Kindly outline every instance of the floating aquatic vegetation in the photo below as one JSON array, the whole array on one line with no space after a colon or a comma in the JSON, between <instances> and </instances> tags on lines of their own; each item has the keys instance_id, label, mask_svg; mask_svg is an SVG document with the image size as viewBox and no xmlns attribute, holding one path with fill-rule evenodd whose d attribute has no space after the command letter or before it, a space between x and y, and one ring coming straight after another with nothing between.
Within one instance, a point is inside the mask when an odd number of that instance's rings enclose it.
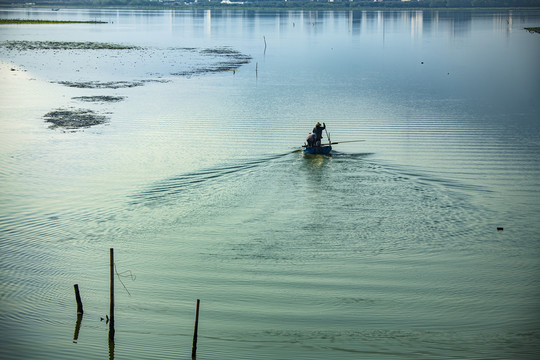
<instances>
[{"instance_id":1,"label":"floating aquatic vegetation","mask_svg":"<svg viewBox=\"0 0 540 360\"><path fill-rule=\"evenodd\" d=\"M134 75L138 78L145 77L151 74L158 77L171 76L186 76L231 71L235 71L252 60L251 56L242 53L230 47L202 48L182 47L171 47L163 49L157 49L126 44L95 42L26 41L5 40L0 42L0 51L4 50L10 56L16 56L19 61L26 61L33 66L40 69L48 68L52 70L61 69L58 73L60 83L69 87L98 89L103 88L109 88L116 89L142 86L146 82L155 82L161 80L135 80L121 81L114 79L114 74L121 74L122 78ZM103 74L102 69L113 72L113 76L106 82L94 81L91 76L95 74ZM100 51L93 54L89 56L88 51ZM85 74L86 79L81 79L80 74ZM78 74L77 79L68 77Z\"/></svg>"},{"instance_id":2,"label":"floating aquatic vegetation","mask_svg":"<svg viewBox=\"0 0 540 360\"><path fill-rule=\"evenodd\" d=\"M78 82L64 81L60 81L59 84L75 88L99 89L103 89L107 88L110 89L129 88L136 87L145 85L143 81L116 81L104 82L96 81Z\"/></svg>"},{"instance_id":3,"label":"floating aquatic vegetation","mask_svg":"<svg viewBox=\"0 0 540 360\"><path fill-rule=\"evenodd\" d=\"M97 24L105 24L108 22L98 21L75 21L67 20L69 21L53 20L42 20L20 19L0 19L0 24L4 25L8 24L78 24L82 23Z\"/></svg>"},{"instance_id":4,"label":"floating aquatic vegetation","mask_svg":"<svg viewBox=\"0 0 540 360\"><path fill-rule=\"evenodd\" d=\"M67 42L45 41L2 41L0 45L8 50L26 51L31 50L138 50L142 48L136 46L120 44L96 42Z\"/></svg>"},{"instance_id":5,"label":"floating aquatic vegetation","mask_svg":"<svg viewBox=\"0 0 540 360\"><path fill-rule=\"evenodd\" d=\"M527 27L524 29L532 33L534 32L539 33L540 33L540 27Z\"/></svg>"},{"instance_id":6,"label":"floating aquatic vegetation","mask_svg":"<svg viewBox=\"0 0 540 360\"><path fill-rule=\"evenodd\" d=\"M87 109L75 109L71 110L63 109L58 109L45 114L44 117L45 121L52 124L48 127L52 129L61 128L73 130L84 128L88 128L92 126L99 125L106 123L109 119L105 116L96 114L94 111Z\"/></svg>"},{"instance_id":7,"label":"floating aquatic vegetation","mask_svg":"<svg viewBox=\"0 0 540 360\"><path fill-rule=\"evenodd\" d=\"M231 71L235 71L241 66L250 62L252 58L250 56L228 47L221 47L217 48L200 49L199 53L204 56L212 56L223 59L226 59L213 64L214 65L197 67L187 70L173 73L170 75L181 76L186 76L197 75L207 73Z\"/></svg>"},{"instance_id":8,"label":"floating aquatic vegetation","mask_svg":"<svg viewBox=\"0 0 540 360\"><path fill-rule=\"evenodd\" d=\"M170 82L170 80L166 80L146 79L147 80L124 81L111 81L107 82L93 81L82 82L62 81L56 83L75 88L100 89L110 89L129 88L142 86L146 83L153 83L151 82L163 83Z\"/></svg>"},{"instance_id":9,"label":"floating aquatic vegetation","mask_svg":"<svg viewBox=\"0 0 540 360\"><path fill-rule=\"evenodd\" d=\"M167 50L169 50L176 51L174 50L181 51L187 51L194 52L198 51L198 48L188 47L168 47Z\"/></svg>"},{"instance_id":10,"label":"floating aquatic vegetation","mask_svg":"<svg viewBox=\"0 0 540 360\"><path fill-rule=\"evenodd\" d=\"M229 47L221 47L217 48L209 48L199 51L203 54L215 55L222 56L231 56L233 57L244 56L242 53Z\"/></svg>"},{"instance_id":11,"label":"floating aquatic vegetation","mask_svg":"<svg viewBox=\"0 0 540 360\"><path fill-rule=\"evenodd\" d=\"M73 97L72 99L87 102L117 102L122 101L126 98L122 96L81 96L77 97Z\"/></svg>"},{"instance_id":12,"label":"floating aquatic vegetation","mask_svg":"<svg viewBox=\"0 0 540 360\"><path fill-rule=\"evenodd\" d=\"M147 79L145 80L141 80L142 83L167 83L171 82L171 80L161 79Z\"/></svg>"}]
</instances>

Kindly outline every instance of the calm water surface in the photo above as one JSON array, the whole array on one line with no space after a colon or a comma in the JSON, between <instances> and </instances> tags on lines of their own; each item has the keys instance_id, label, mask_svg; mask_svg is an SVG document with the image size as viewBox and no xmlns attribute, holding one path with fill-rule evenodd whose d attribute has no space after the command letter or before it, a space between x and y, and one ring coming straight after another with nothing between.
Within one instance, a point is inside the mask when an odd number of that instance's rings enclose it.
<instances>
[{"instance_id":1,"label":"calm water surface","mask_svg":"<svg viewBox=\"0 0 540 360\"><path fill-rule=\"evenodd\" d=\"M196 298L201 300L198 359L537 359L540 353L540 226L538 220L540 209L540 36L522 29L540 24L540 11L265 12L3 9L0 18L99 20L108 24L38 25L0 25L0 191L0 350L3 359L149 359L190 358ZM88 109L108 118L108 123L78 130L50 129L43 115L56 110ZM334 141L366 140L336 145L334 156L306 158L298 150L316 121L325 122ZM42 49L9 48L7 41L99 42L137 46L130 50ZM110 348L104 318L108 311L109 250L114 247L117 271L125 276L116 285L116 345ZM233 71L207 72L230 60L226 52L250 56L250 61ZM76 306L72 287L78 283L85 310L76 341ZM82 101L80 97L119 96L122 101ZM94 88L67 85L92 83Z\"/></svg>"}]
</instances>

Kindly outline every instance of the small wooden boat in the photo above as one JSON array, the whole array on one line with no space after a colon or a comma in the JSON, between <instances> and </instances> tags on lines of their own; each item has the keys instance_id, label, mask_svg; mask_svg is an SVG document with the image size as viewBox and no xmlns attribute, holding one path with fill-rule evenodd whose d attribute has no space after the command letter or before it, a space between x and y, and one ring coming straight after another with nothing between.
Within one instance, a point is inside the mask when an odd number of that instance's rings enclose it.
<instances>
[{"instance_id":1,"label":"small wooden boat","mask_svg":"<svg viewBox=\"0 0 540 360\"><path fill-rule=\"evenodd\" d=\"M309 155L330 155L330 154L332 150L332 146L329 144L325 145L317 146L303 146L302 149L303 153Z\"/></svg>"},{"instance_id":2,"label":"small wooden boat","mask_svg":"<svg viewBox=\"0 0 540 360\"><path fill-rule=\"evenodd\" d=\"M327 135L328 143L326 144L321 144L321 139L319 139L318 144L314 146L311 145L315 145L313 143L309 144L309 138L314 135L311 133L307 140L308 142L306 143L302 146L302 150L304 155L330 155L330 154L332 150L332 142L331 142L329 133L328 133L325 128L326 137ZM318 122L317 125L319 124Z\"/></svg>"},{"instance_id":3,"label":"small wooden boat","mask_svg":"<svg viewBox=\"0 0 540 360\"><path fill-rule=\"evenodd\" d=\"M304 155L323 155L330 156L332 149L332 145L343 143L360 142L365 140L356 140L336 142L332 142L330 138L330 134L325 130L328 141L329 142L325 144L321 144L318 146L310 146L307 144L302 145L302 151Z\"/></svg>"}]
</instances>

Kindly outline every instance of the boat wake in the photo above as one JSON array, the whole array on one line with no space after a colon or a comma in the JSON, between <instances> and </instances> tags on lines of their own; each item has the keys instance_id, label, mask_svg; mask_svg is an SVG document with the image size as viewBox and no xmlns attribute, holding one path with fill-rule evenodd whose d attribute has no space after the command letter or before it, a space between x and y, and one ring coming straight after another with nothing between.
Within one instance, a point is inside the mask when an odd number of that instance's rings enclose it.
<instances>
[{"instance_id":1,"label":"boat wake","mask_svg":"<svg viewBox=\"0 0 540 360\"><path fill-rule=\"evenodd\" d=\"M281 158L290 154L286 153L243 161L238 161L234 163L187 173L176 176L154 183L148 188L132 196L132 205L137 205L141 204L152 205L158 203L165 203L174 199L179 194L195 189L200 186L207 186L216 185L224 179L230 178L246 174L258 167Z\"/></svg>"}]
</instances>

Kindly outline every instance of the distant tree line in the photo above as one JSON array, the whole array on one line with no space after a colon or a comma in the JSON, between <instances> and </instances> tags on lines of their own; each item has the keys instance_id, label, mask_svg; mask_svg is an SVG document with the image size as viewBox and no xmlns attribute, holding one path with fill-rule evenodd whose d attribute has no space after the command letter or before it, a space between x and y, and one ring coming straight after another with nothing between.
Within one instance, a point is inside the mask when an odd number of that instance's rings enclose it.
<instances>
[{"instance_id":1,"label":"distant tree line","mask_svg":"<svg viewBox=\"0 0 540 360\"><path fill-rule=\"evenodd\" d=\"M252 6L269 7L301 7L303 8L331 6L351 8L362 8L366 7L373 8L484 8L507 7L540 7L540 0L412 0L408 1L396 0L384 0L380 1L368 0L334 0L331 2L327 0L247 0L245 3Z\"/></svg>"},{"instance_id":2,"label":"distant tree line","mask_svg":"<svg viewBox=\"0 0 540 360\"><path fill-rule=\"evenodd\" d=\"M540 6L540 0L425 0L424 3L428 3L429 7L464 8L474 7L483 8L490 7L488 8L503 7L536 7Z\"/></svg>"},{"instance_id":3,"label":"distant tree line","mask_svg":"<svg viewBox=\"0 0 540 360\"><path fill-rule=\"evenodd\" d=\"M331 1L327 0L230 0L238 2L242 1L246 7L255 8L344 8L352 9L359 8L472 8L522 7L540 7L540 0L412 0L408 1L396 0L335 0ZM105 7L166 7L183 6L212 7L237 7L242 5L221 4L221 0L187 0L0 0L0 4L11 5L34 3L38 5Z\"/></svg>"}]
</instances>

